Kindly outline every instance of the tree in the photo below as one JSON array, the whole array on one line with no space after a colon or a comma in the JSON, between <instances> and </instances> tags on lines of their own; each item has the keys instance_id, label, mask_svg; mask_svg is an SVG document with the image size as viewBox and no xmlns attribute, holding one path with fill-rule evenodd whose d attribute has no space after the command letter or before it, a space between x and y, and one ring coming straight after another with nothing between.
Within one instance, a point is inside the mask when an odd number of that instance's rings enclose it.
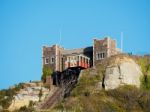
<instances>
[{"instance_id":1,"label":"tree","mask_svg":"<svg viewBox=\"0 0 150 112\"><path fill-rule=\"evenodd\" d=\"M41 78L44 83L46 82L46 77L52 75L53 71L52 70L49 66L44 65L43 68L42 73L43 71L42 77Z\"/></svg>"}]
</instances>

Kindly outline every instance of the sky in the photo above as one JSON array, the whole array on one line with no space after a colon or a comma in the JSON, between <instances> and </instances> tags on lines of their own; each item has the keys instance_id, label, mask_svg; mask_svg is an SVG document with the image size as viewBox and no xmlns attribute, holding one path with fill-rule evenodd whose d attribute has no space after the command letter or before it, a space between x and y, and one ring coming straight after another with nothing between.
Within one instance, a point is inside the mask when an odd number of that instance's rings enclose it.
<instances>
[{"instance_id":1,"label":"sky","mask_svg":"<svg viewBox=\"0 0 150 112\"><path fill-rule=\"evenodd\" d=\"M0 0L0 89L8 88L8 87L21 82L28 82L31 80L40 80L42 72L42 46L46 45L50 46L54 44L59 43L67 49L77 48L84 47L92 45L92 41L95 37L100 39L106 36L110 36L112 38L117 40L118 47L120 48L120 36L123 31L123 48L124 52L132 52L136 54L150 53L150 49L149 45L150 41L150 0ZM60 31L61 33L61 42L60 39Z\"/></svg>"}]
</instances>

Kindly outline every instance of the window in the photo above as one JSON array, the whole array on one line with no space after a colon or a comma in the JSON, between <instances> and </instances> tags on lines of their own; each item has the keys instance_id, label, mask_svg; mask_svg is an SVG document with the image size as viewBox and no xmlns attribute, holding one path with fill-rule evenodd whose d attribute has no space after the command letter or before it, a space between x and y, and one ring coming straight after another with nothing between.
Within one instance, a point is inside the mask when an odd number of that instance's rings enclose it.
<instances>
[{"instance_id":1,"label":"window","mask_svg":"<svg viewBox=\"0 0 150 112\"><path fill-rule=\"evenodd\" d=\"M105 53L97 53L96 55L96 59L99 60L106 58L105 57Z\"/></svg>"},{"instance_id":2,"label":"window","mask_svg":"<svg viewBox=\"0 0 150 112\"><path fill-rule=\"evenodd\" d=\"M49 64L49 58L45 58L45 64Z\"/></svg>"},{"instance_id":3,"label":"window","mask_svg":"<svg viewBox=\"0 0 150 112\"><path fill-rule=\"evenodd\" d=\"M70 62L70 57L67 57L67 62Z\"/></svg>"},{"instance_id":4,"label":"window","mask_svg":"<svg viewBox=\"0 0 150 112\"><path fill-rule=\"evenodd\" d=\"M88 59L86 59L86 63L88 64Z\"/></svg>"},{"instance_id":5,"label":"window","mask_svg":"<svg viewBox=\"0 0 150 112\"><path fill-rule=\"evenodd\" d=\"M104 59L105 57L105 53L102 53L102 57L100 58Z\"/></svg>"},{"instance_id":6,"label":"window","mask_svg":"<svg viewBox=\"0 0 150 112\"><path fill-rule=\"evenodd\" d=\"M79 61L79 56L77 56L77 61Z\"/></svg>"},{"instance_id":7,"label":"window","mask_svg":"<svg viewBox=\"0 0 150 112\"><path fill-rule=\"evenodd\" d=\"M51 57L51 64L53 64L55 60L55 58L53 57Z\"/></svg>"}]
</instances>

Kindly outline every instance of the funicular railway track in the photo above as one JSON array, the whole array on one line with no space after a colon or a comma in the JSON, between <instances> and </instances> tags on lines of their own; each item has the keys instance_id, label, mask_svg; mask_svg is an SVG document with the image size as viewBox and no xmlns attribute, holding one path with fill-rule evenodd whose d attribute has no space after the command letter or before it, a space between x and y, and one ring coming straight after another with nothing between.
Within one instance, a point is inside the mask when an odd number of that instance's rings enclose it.
<instances>
[{"instance_id":1,"label":"funicular railway track","mask_svg":"<svg viewBox=\"0 0 150 112\"><path fill-rule=\"evenodd\" d=\"M50 97L48 98L47 99L44 103L45 104L41 104L43 105L39 108L41 109L47 109L51 107L55 104L57 100L59 100L61 92L62 92L62 88L58 89L57 89L54 94Z\"/></svg>"},{"instance_id":2,"label":"funicular railway track","mask_svg":"<svg viewBox=\"0 0 150 112\"><path fill-rule=\"evenodd\" d=\"M61 83L59 88L54 92L52 96L48 97L44 102L39 108L41 109L39 110L49 109L55 105L53 104L55 104L59 101L60 101L64 98L68 96L69 96L70 93L75 86L77 82L78 77L80 72L81 71L77 68L78 69L68 69L61 73L62 77L61 76L61 81L60 81Z\"/></svg>"}]
</instances>

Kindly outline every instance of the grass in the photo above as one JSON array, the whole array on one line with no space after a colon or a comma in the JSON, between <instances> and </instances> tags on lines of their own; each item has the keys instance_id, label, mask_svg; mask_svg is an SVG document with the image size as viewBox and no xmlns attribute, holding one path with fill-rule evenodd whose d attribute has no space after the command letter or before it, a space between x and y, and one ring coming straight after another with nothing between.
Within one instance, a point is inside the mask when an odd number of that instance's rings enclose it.
<instances>
[{"instance_id":1,"label":"grass","mask_svg":"<svg viewBox=\"0 0 150 112\"><path fill-rule=\"evenodd\" d=\"M72 92L70 97L66 98L61 104L61 108L66 111L69 112L73 111L74 112L149 112L150 108L150 73L150 66L149 68L150 62L146 57L141 57L137 59L138 64L140 65L143 73L143 77L141 79L141 88L136 88L135 86L127 85L111 90L105 91L104 89L98 90L97 89L96 84L103 81L103 79L105 71L105 66L99 65L95 69L88 69L83 72L78 83L75 88Z\"/></svg>"},{"instance_id":2,"label":"grass","mask_svg":"<svg viewBox=\"0 0 150 112\"><path fill-rule=\"evenodd\" d=\"M83 94L78 94L75 96L73 95L68 98L58 106L59 108L58 107L59 110L61 106L61 110L65 110L69 112L71 111L78 112L149 112L150 108L150 92L148 91L143 91L133 86L123 86L116 89L107 91L101 90L96 93L90 94L88 96Z\"/></svg>"}]
</instances>

